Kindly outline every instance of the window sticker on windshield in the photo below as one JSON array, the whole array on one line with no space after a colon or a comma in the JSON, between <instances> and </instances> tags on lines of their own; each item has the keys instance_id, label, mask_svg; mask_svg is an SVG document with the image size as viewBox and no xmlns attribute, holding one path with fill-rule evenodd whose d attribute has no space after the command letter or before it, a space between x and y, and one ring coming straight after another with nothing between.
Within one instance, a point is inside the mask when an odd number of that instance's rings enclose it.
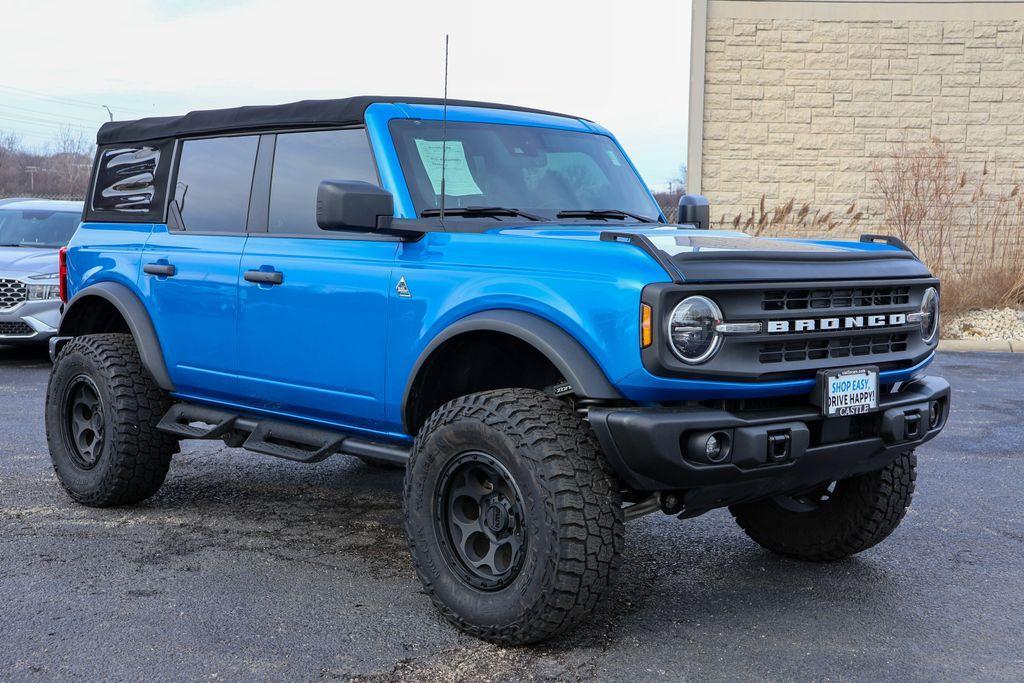
<instances>
[{"instance_id":1,"label":"window sticker on windshield","mask_svg":"<svg viewBox=\"0 0 1024 683\"><path fill-rule=\"evenodd\" d=\"M612 163L616 166L621 166L621 162L620 162L615 150L607 149L606 153Z\"/></svg>"},{"instance_id":2,"label":"window sticker on windshield","mask_svg":"<svg viewBox=\"0 0 1024 683\"><path fill-rule=\"evenodd\" d=\"M481 195L483 193L475 181L469 167L462 141L446 141L445 146L445 193L449 196ZM415 139L417 149L432 186L434 193L439 195L441 191L442 145L441 141Z\"/></svg>"}]
</instances>

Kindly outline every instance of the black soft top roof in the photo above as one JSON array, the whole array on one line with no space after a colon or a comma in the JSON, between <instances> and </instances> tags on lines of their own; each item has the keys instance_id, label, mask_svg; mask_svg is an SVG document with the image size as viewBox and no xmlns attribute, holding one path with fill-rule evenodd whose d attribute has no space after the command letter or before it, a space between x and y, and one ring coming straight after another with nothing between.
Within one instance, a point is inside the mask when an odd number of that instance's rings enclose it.
<instances>
[{"instance_id":1,"label":"black soft top roof","mask_svg":"<svg viewBox=\"0 0 1024 683\"><path fill-rule=\"evenodd\" d=\"M307 100L277 105L256 105L226 109L194 111L181 116L153 117L130 121L109 122L102 125L97 133L97 144L127 143L186 136L238 132L273 128L333 125L357 125L362 123L365 110L373 102L441 105L443 101L439 98L380 96L358 96L343 99L321 100ZM467 106L522 111L568 117L564 114L502 104L448 99L448 106Z\"/></svg>"}]
</instances>

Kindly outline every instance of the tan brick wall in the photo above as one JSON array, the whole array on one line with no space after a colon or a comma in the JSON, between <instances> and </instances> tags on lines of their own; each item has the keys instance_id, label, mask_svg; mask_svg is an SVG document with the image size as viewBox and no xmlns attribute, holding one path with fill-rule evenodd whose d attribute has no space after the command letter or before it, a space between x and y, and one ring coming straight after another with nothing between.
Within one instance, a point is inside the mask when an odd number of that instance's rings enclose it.
<instances>
[{"instance_id":1,"label":"tan brick wall","mask_svg":"<svg viewBox=\"0 0 1024 683\"><path fill-rule=\"evenodd\" d=\"M881 228L879 196L872 177L872 167L902 140L925 144L933 135L947 143L967 169L977 171L988 161L990 190L1006 192L1024 176L1024 20L931 21L728 18L711 17L707 23L701 190L709 197L714 220L748 213L764 197L769 208L795 199L798 206L807 201L816 209L844 213L854 201L867 213L863 227Z\"/></svg>"}]
</instances>

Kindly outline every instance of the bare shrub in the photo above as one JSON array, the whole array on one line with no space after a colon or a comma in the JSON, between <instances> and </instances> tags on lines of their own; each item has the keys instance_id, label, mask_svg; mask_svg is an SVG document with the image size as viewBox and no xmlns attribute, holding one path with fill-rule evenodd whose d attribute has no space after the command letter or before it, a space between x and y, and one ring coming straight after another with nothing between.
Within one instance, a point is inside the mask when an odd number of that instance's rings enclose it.
<instances>
[{"instance_id":1,"label":"bare shrub","mask_svg":"<svg viewBox=\"0 0 1024 683\"><path fill-rule=\"evenodd\" d=\"M881 196L885 222L895 234L909 244L943 282L942 301L944 315L951 316L970 309L1021 305L1024 292L1024 197L1018 184L1002 195L987 189L992 176L986 163L976 172L966 171L941 140L933 139L929 144L915 147L900 143L873 169L874 180Z\"/></svg>"}]
</instances>

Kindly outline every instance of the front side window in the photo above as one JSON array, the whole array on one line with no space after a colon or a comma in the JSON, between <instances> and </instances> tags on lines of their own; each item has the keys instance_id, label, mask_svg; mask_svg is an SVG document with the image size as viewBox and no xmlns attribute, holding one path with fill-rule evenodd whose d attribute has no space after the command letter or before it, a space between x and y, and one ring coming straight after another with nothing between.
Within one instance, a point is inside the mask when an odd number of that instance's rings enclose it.
<instances>
[{"instance_id":1,"label":"front side window","mask_svg":"<svg viewBox=\"0 0 1024 683\"><path fill-rule=\"evenodd\" d=\"M42 210L24 210L0 209L0 246L54 248L65 246L69 242L81 219L81 214L77 212Z\"/></svg>"},{"instance_id":2,"label":"front side window","mask_svg":"<svg viewBox=\"0 0 1024 683\"><path fill-rule=\"evenodd\" d=\"M512 208L554 219L559 212L614 209L656 220L661 213L646 188L613 141L605 135L518 125L459 122L447 122L447 141L442 148L442 124L438 121L396 119L389 124L400 162L418 214L438 208L440 203L442 158L445 171L445 204L447 208L482 206Z\"/></svg>"},{"instance_id":3,"label":"front side window","mask_svg":"<svg viewBox=\"0 0 1024 683\"><path fill-rule=\"evenodd\" d=\"M269 206L269 231L281 233L307 233L319 231L316 220L316 201L319 184L324 180L355 180L378 184L378 179L365 130L361 129L286 133L278 134L275 147Z\"/></svg>"},{"instance_id":4,"label":"front side window","mask_svg":"<svg viewBox=\"0 0 1024 683\"><path fill-rule=\"evenodd\" d=\"M259 136L237 136L183 141L175 185L174 200L180 213L185 230L209 232L245 232Z\"/></svg>"}]
</instances>

